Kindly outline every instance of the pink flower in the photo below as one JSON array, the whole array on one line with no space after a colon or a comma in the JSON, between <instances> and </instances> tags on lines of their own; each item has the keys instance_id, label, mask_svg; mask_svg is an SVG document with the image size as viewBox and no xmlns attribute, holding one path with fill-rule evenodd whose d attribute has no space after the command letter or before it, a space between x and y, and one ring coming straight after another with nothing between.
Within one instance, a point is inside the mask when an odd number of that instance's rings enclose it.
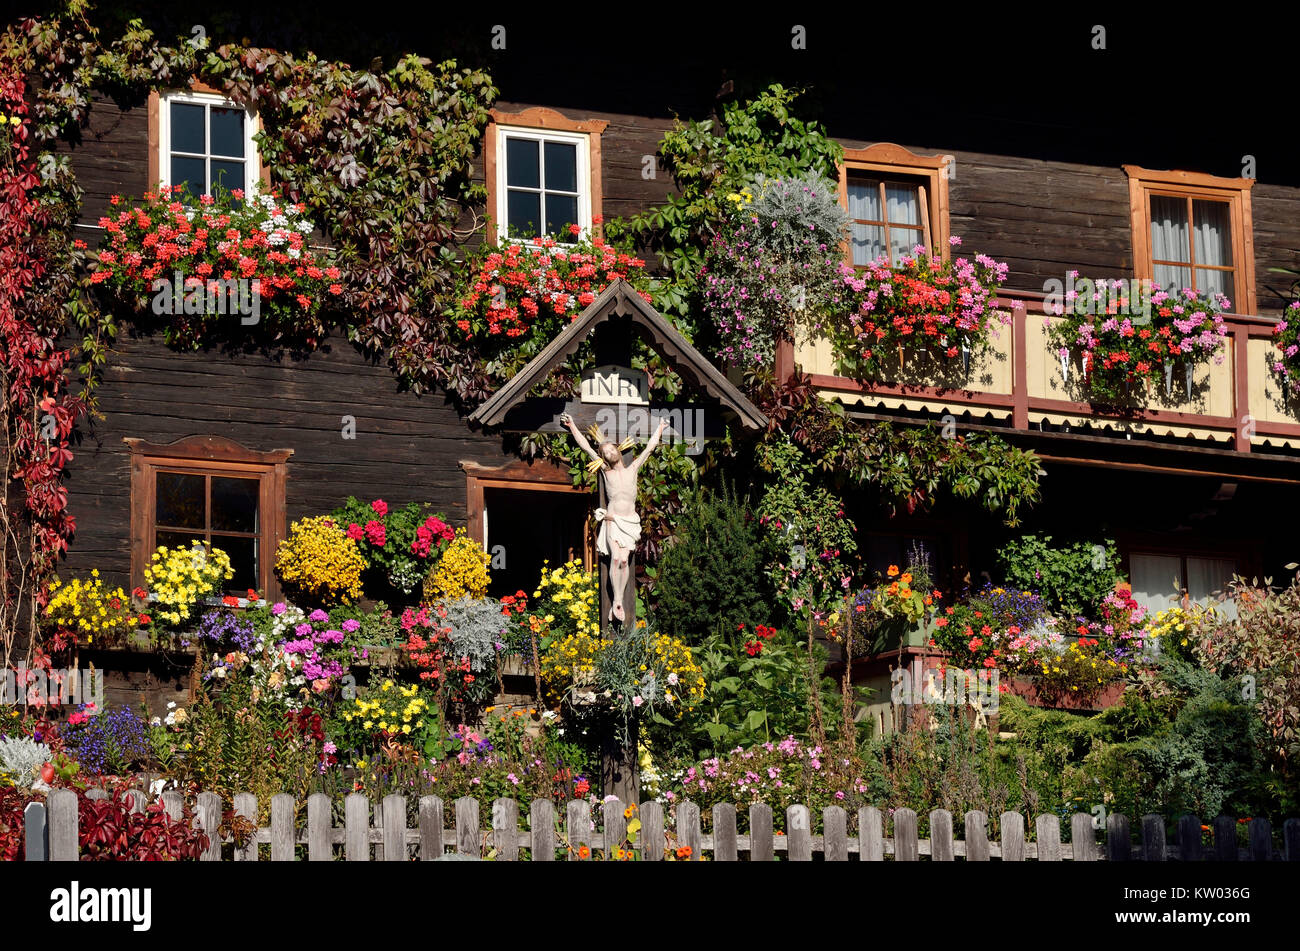
<instances>
[{"instance_id":1,"label":"pink flower","mask_svg":"<svg viewBox=\"0 0 1300 951\"><path fill-rule=\"evenodd\" d=\"M371 506L373 511L378 515L382 517L388 513L388 507L386 502L381 499L376 499Z\"/></svg>"},{"instance_id":2,"label":"pink flower","mask_svg":"<svg viewBox=\"0 0 1300 951\"><path fill-rule=\"evenodd\" d=\"M376 547L384 547L386 540L385 526L381 523L373 520L367 523L365 527L365 533L369 542Z\"/></svg>"},{"instance_id":3,"label":"pink flower","mask_svg":"<svg viewBox=\"0 0 1300 951\"><path fill-rule=\"evenodd\" d=\"M346 530L347 537L356 540L360 540L364 534L363 529L356 523L351 523Z\"/></svg>"}]
</instances>

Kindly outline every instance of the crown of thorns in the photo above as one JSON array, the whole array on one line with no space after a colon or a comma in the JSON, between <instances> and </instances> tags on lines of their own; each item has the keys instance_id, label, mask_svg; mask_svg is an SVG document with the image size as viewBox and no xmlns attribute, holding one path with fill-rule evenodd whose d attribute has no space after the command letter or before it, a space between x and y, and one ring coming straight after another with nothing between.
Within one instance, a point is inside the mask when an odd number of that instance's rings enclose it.
<instances>
[{"instance_id":1,"label":"crown of thorns","mask_svg":"<svg viewBox=\"0 0 1300 951\"><path fill-rule=\"evenodd\" d=\"M588 433L595 444L598 452L605 444L616 445L613 441L605 437L598 425L592 424L588 429ZM593 472L603 468L607 468L608 464L602 459L591 460L587 467L589 472ZM628 436L620 443L616 444L620 452L625 451L633 447L636 443Z\"/></svg>"}]
</instances>

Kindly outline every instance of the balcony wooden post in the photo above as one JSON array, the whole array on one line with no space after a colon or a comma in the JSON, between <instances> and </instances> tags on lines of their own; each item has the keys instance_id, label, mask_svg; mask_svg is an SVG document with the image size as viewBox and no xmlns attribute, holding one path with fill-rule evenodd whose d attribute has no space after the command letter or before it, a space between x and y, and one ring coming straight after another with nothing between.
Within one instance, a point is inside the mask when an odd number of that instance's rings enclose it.
<instances>
[{"instance_id":1,"label":"balcony wooden post","mask_svg":"<svg viewBox=\"0 0 1300 951\"><path fill-rule=\"evenodd\" d=\"M1016 307L1012 306L1013 334L1013 401L1012 424L1016 430L1028 430L1029 426L1028 414L1029 402L1027 347L1027 307Z\"/></svg>"},{"instance_id":2,"label":"balcony wooden post","mask_svg":"<svg viewBox=\"0 0 1300 951\"><path fill-rule=\"evenodd\" d=\"M1249 402L1249 370L1248 347L1249 334L1247 325L1237 323L1233 328L1234 384L1234 410L1235 414L1234 433L1235 450L1242 452L1251 452L1251 443L1246 419L1250 415Z\"/></svg>"}]
</instances>

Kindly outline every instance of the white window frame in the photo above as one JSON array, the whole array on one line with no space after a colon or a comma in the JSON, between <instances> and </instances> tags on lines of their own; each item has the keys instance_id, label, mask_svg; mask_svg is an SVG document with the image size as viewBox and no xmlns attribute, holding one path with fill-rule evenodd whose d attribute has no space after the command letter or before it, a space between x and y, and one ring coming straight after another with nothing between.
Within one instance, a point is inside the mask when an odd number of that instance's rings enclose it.
<instances>
[{"instance_id":1,"label":"white window frame","mask_svg":"<svg viewBox=\"0 0 1300 951\"><path fill-rule=\"evenodd\" d=\"M521 240L508 237L508 231L507 140L511 138L570 143L577 145L577 196L578 224L584 233L590 233L593 224L591 205L592 196L590 138L588 133L577 133L508 125L498 125L496 139L496 224L499 240ZM540 182L545 183L544 158L545 150L541 147L539 157ZM559 244L573 244L572 235L551 235Z\"/></svg>"},{"instance_id":2,"label":"white window frame","mask_svg":"<svg viewBox=\"0 0 1300 951\"><path fill-rule=\"evenodd\" d=\"M251 112L235 102L215 94L189 91L160 93L158 115L159 139L158 167L162 186L172 186L170 158L173 152L170 141L170 105L176 103L205 106L204 136L207 152L203 155L184 152L180 154L205 160L205 182L211 182L210 165L212 158L210 138L210 111L212 107L238 109L245 113L244 135L245 191L246 195L255 195L261 186L262 168L256 142L254 137L260 130L260 120ZM218 156L219 160L233 157Z\"/></svg>"}]
</instances>

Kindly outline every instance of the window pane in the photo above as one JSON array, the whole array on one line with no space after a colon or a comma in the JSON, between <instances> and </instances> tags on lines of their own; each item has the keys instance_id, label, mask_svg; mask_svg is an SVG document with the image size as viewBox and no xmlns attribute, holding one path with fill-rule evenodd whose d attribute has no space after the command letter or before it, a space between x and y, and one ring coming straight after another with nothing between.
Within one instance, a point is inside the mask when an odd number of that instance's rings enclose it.
<instances>
[{"instance_id":1,"label":"window pane","mask_svg":"<svg viewBox=\"0 0 1300 951\"><path fill-rule=\"evenodd\" d=\"M245 189L244 163L212 159L211 164L211 188L214 192L219 186L222 190L229 191Z\"/></svg>"},{"instance_id":2,"label":"window pane","mask_svg":"<svg viewBox=\"0 0 1300 951\"><path fill-rule=\"evenodd\" d=\"M576 197L546 193L546 204L547 233L553 235L568 234L564 227L569 224L578 224L578 205Z\"/></svg>"},{"instance_id":3,"label":"window pane","mask_svg":"<svg viewBox=\"0 0 1300 951\"><path fill-rule=\"evenodd\" d=\"M257 558L257 544L255 538L213 535L212 548L222 550L229 557L234 574L232 578L224 582L223 590L245 592L249 589L258 587Z\"/></svg>"},{"instance_id":4,"label":"window pane","mask_svg":"<svg viewBox=\"0 0 1300 951\"><path fill-rule=\"evenodd\" d=\"M1196 269L1196 287L1203 292L1211 293L1216 292L1220 293L1231 300L1235 293L1233 285L1233 272L1220 270Z\"/></svg>"},{"instance_id":5,"label":"window pane","mask_svg":"<svg viewBox=\"0 0 1300 951\"><path fill-rule=\"evenodd\" d=\"M899 266L902 255L909 254L916 245L923 243L923 232L919 230L897 226L890 226L891 261L895 266Z\"/></svg>"},{"instance_id":6,"label":"window pane","mask_svg":"<svg viewBox=\"0 0 1300 951\"><path fill-rule=\"evenodd\" d=\"M1154 265L1153 280L1155 284L1167 290L1191 287L1191 269L1169 265Z\"/></svg>"},{"instance_id":7,"label":"window pane","mask_svg":"<svg viewBox=\"0 0 1300 951\"><path fill-rule=\"evenodd\" d=\"M1133 553L1129 558L1132 592L1135 600L1153 613L1176 605L1182 589L1180 576L1182 560L1177 556Z\"/></svg>"},{"instance_id":8,"label":"window pane","mask_svg":"<svg viewBox=\"0 0 1300 951\"><path fill-rule=\"evenodd\" d=\"M540 231L540 194L536 193L509 191L507 199L507 225L512 236L537 236Z\"/></svg>"},{"instance_id":9,"label":"window pane","mask_svg":"<svg viewBox=\"0 0 1300 951\"><path fill-rule=\"evenodd\" d=\"M539 149L540 143L535 140L516 138L506 138L506 181L508 186L540 188Z\"/></svg>"},{"instance_id":10,"label":"window pane","mask_svg":"<svg viewBox=\"0 0 1300 951\"><path fill-rule=\"evenodd\" d=\"M577 147L574 143L545 142L545 187L549 190L560 190L574 192L578 191L577 172Z\"/></svg>"},{"instance_id":11,"label":"window pane","mask_svg":"<svg viewBox=\"0 0 1300 951\"><path fill-rule=\"evenodd\" d=\"M204 128L204 106L172 102L170 114L170 137L169 150L202 154L206 152Z\"/></svg>"},{"instance_id":12,"label":"window pane","mask_svg":"<svg viewBox=\"0 0 1300 951\"><path fill-rule=\"evenodd\" d=\"M156 501L155 524L177 528L186 528L203 530L205 525L205 478L201 475L159 471L156 475Z\"/></svg>"},{"instance_id":13,"label":"window pane","mask_svg":"<svg viewBox=\"0 0 1300 951\"><path fill-rule=\"evenodd\" d=\"M213 476L212 481L212 503L211 526L214 531L232 531L253 533L258 530L259 479L220 477Z\"/></svg>"},{"instance_id":14,"label":"window pane","mask_svg":"<svg viewBox=\"0 0 1300 951\"><path fill-rule=\"evenodd\" d=\"M918 189L914 186L895 184L886 184L885 189L888 216L887 220L891 223L897 223L917 225L921 224L919 204Z\"/></svg>"},{"instance_id":15,"label":"window pane","mask_svg":"<svg viewBox=\"0 0 1300 951\"><path fill-rule=\"evenodd\" d=\"M1168 196L1151 196L1151 235L1153 260L1189 262L1190 256L1186 200Z\"/></svg>"},{"instance_id":16,"label":"window pane","mask_svg":"<svg viewBox=\"0 0 1300 951\"><path fill-rule=\"evenodd\" d=\"M210 154L243 158L245 154L244 124L246 115L243 109L223 108L213 107L210 111Z\"/></svg>"},{"instance_id":17,"label":"window pane","mask_svg":"<svg viewBox=\"0 0 1300 951\"><path fill-rule=\"evenodd\" d=\"M182 185L192 195L196 196L203 193L206 185L205 160L193 158L181 157L172 155L171 160L171 173L170 184L175 185Z\"/></svg>"},{"instance_id":18,"label":"window pane","mask_svg":"<svg viewBox=\"0 0 1300 951\"><path fill-rule=\"evenodd\" d=\"M1195 218L1195 245L1196 263L1224 266L1232 265L1230 212L1227 203L1214 201L1202 201L1198 200L1193 202L1193 211Z\"/></svg>"},{"instance_id":19,"label":"window pane","mask_svg":"<svg viewBox=\"0 0 1300 951\"><path fill-rule=\"evenodd\" d=\"M1235 562L1230 559L1190 557L1187 560L1188 582L1188 592L1191 599L1203 605L1208 604L1215 595L1225 593L1228 589L1235 570Z\"/></svg>"},{"instance_id":20,"label":"window pane","mask_svg":"<svg viewBox=\"0 0 1300 951\"><path fill-rule=\"evenodd\" d=\"M854 219L879 221L883 220L881 214L878 182L863 179L859 179L848 182L848 204L849 216Z\"/></svg>"},{"instance_id":21,"label":"window pane","mask_svg":"<svg viewBox=\"0 0 1300 951\"><path fill-rule=\"evenodd\" d=\"M884 232L882 226L872 225L864 225L855 223L851 225L853 260L854 265L868 265L884 254Z\"/></svg>"},{"instance_id":22,"label":"window pane","mask_svg":"<svg viewBox=\"0 0 1300 951\"><path fill-rule=\"evenodd\" d=\"M203 540L201 536L197 538L193 533L156 531L156 546L161 547L167 547L171 549L189 549L196 540L201 544Z\"/></svg>"}]
</instances>

